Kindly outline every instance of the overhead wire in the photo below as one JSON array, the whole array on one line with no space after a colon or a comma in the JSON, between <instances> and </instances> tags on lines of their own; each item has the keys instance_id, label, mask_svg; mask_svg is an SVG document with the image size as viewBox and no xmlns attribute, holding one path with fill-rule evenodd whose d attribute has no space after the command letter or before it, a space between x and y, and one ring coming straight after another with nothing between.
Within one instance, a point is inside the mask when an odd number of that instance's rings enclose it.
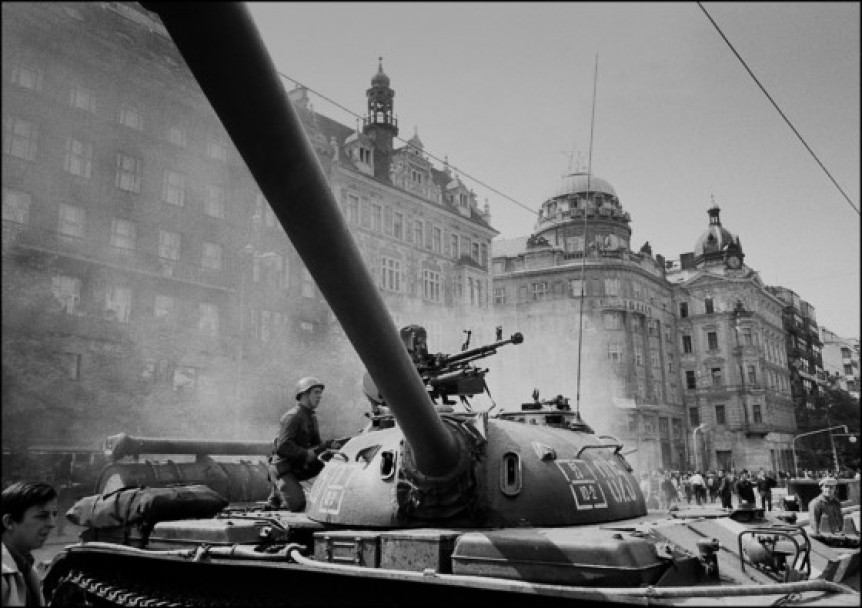
<instances>
[{"instance_id":1,"label":"overhead wire","mask_svg":"<svg viewBox=\"0 0 862 608\"><path fill-rule=\"evenodd\" d=\"M766 96L806 149L832 182L854 211L859 215L860 211L854 204L825 166L820 160L802 136L758 79L706 9L701 2L697 2L697 4L718 32L722 38L755 82L760 89Z\"/></svg>"},{"instance_id":2,"label":"overhead wire","mask_svg":"<svg viewBox=\"0 0 862 608\"><path fill-rule=\"evenodd\" d=\"M446 166L451 167L454 171L491 192L511 202L525 210L534 216L538 216L538 212L534 209L527 206L510 196L485 183L481 180L464 171L458 167L451 164L445 159L441 159L435 155L423 150L423 153L427 156ZM332 104L343 111L358 119L363 119L362 115L356 113L325 95L303 83L281 72L278 72L281 77L294 83L299 86L308 90L327 102ZM395 136L395 139L405 144L410 143L399 136Z\"/></svg>"}]
</instances>

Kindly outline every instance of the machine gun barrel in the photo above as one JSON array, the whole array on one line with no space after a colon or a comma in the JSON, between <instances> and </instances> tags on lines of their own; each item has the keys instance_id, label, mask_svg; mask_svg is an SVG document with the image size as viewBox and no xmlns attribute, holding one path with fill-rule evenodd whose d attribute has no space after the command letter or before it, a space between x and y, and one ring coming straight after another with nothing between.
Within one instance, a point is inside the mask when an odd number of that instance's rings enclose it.
<instances>
[{"instance_id":1,"label":"machine gun barrel","mask_svg":"<svg viewBox=\"0 0 862 608\"><path fill-rule=\"evenodd\" d=\"M461 459L461 444L440 419L357 247L303 127L290 102L281 79L246 7L234 2L203 5L183 2L146 2L145 7L157 13L249 169L259 187L393 413L414 453L415 466L427 476L442 476L456 469Z\"/></svg>"},{"instance_id":2,"label":"machine gun barrel","mask_svg":"<svg viewBox=\"0 0 862 608\"><path fill-rule=\"evenodd\" d=\"M491 344L460 352L453 355L446 356L444 359L444 366L468 361L480 358L494 354L498 348L508 344L519 344L523 342L523 335L519 332L514 334L508 339L499 341Z\"/></svg>"}]
</instances>

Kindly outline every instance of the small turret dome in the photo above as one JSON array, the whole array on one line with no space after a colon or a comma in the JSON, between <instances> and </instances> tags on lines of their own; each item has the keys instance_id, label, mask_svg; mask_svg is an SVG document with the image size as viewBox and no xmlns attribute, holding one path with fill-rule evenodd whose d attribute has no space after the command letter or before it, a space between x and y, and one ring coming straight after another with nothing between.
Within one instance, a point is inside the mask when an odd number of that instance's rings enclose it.
<instances>
[{"instance_id":1,"label":"small turret dome","mask_svg":"<svg viewBox=\"0 0 862 608\"><path fill-rule=\"evenodd\" d=\"M389 87L390 81L389 77L383 72L382 65L382 57L379 57L379 63L378 72L372 77L371 81L371 85L374 86Z\"/></svg>"},{"instance_id":2,"label":"small turret dome","mask_svg":"<svg viewBox=\"0 0 862 608\"><path fill-rule=\"evenodd\" d=\"M607 194L616 199L617 195L612 185L602 178L583 172L576 172L565 176L556 190L547 198L555 198L572 194L578 194L590 192L595 192Z\"/></svg>"},{"instance_id":3,"label":"small turret dome","mask_svg":"<svg viewBox=\"0 0 862 608\"><path fill-rule=\"evenodd\" d=\"M738 245L738 239L732 233L722 226L719 218L720 208L714 205L708 212L710 219L710 223L707 229L700 237L696 243L693 251L695 259L699 258L706 255L723 252L729 245Z\"/></svg>"}]
</instances>

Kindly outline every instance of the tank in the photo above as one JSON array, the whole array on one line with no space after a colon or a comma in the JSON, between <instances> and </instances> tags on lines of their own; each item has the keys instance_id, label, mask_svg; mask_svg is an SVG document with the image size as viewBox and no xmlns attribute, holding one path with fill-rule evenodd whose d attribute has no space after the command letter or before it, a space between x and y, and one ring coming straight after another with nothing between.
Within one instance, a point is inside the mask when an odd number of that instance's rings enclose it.
<instances>
[{"instance_id":1,"label":"tank","mask_svg":"<svg viewBox=\"0 0 862 608\"><path fill-rule=\"evenodd\" d=\"M597 436L562 398L542 402L535 392L533 401L496 414L453 407L479 390L483 373L469 363L504 346L498 343L453 355L429 356L398 332L346 226L321 169L247 10L239 4L219 3L200 9L188 3L144 4L159 15L369 373L365 391L377 409L376 422L332 452L310 489L305 513L267 509L260 505L231 505L208 517L184 517L175 510L142 530L126 519L122 534L107 538L89 534L57 555L46 576L44 589L50 605L203 605L438 606L446 602L455 605L571 605L573 600L610 603L767 604L797 600L824 605L858 605L860 595L845 583L853 560L809 539L803 529L765 519L741 524L720 510L677 513L667 519L651 516L618 440ZM504 342L530 344L517 334Z\"/></svg>"}]
</instances>

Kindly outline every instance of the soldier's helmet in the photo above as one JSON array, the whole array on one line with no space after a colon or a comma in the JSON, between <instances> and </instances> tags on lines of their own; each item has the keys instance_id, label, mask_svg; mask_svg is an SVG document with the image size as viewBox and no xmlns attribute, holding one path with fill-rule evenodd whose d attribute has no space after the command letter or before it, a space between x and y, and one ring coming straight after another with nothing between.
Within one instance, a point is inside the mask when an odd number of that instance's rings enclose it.
<instances>
[{"instance_id":1,"label":"soldier's helmet","mask_svg":"<svg viewBox=\"0 0 862 608\"><path fill-rule=\"evenodd\" d=\"M298 400L302 394L315 387L325 388L325 385L320 380L315 377L309 377L302 377L297 383L295 391L295 399Z\"/></svg>"}]
</instances>

